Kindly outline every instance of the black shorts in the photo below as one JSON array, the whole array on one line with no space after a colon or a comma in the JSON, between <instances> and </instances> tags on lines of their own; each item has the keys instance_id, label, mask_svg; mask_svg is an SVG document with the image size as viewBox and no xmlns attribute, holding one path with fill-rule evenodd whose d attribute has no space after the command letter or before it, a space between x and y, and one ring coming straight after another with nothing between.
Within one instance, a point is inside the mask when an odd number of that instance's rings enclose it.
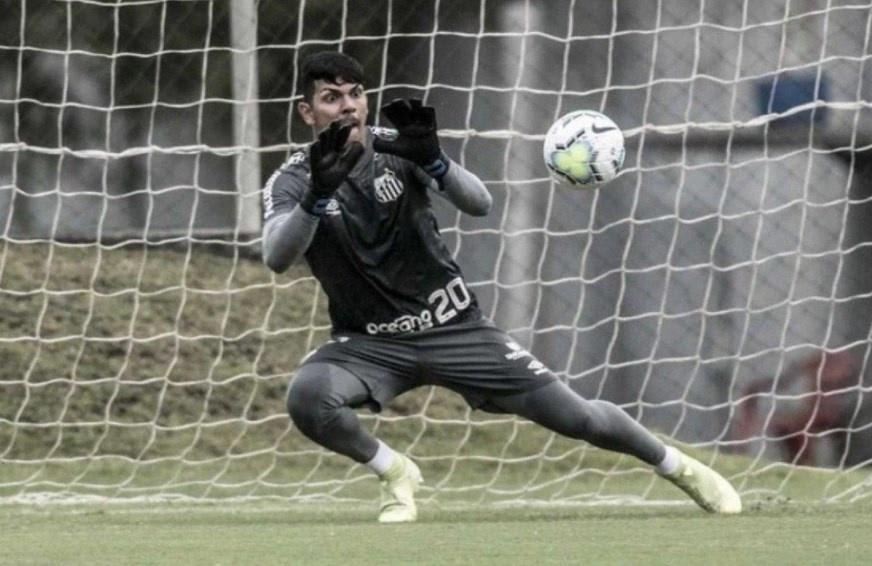
<instances>
[{"instance_id":1,"label":"black shorts","mask_svg":"<svg viewBox=\"0 0 872 566\"><path fill-rule=\"evenodd\" d=\"M376 336L354 333L339 333L304 359L302 363L328 363L338 365L358 377L368 388L373 401L372 408L377 412L399 394L425 384L442 386L461 394L472 408L499 412L498 408L488 402L494 397L517 394L536 389L557 380L555 375L505 333L486 320L476 320L397 336Z\"/></svg>"}]
</instances>

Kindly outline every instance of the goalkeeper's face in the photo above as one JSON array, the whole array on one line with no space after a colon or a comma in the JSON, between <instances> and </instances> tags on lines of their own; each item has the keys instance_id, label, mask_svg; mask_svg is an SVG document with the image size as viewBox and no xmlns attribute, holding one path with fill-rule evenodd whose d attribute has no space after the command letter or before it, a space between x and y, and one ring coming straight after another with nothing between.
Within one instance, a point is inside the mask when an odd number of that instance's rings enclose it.
<instances>
[{"instance_id":1,"label":"goalkeeper's face","mask_svg":"<svg viewBox=\"0 0 872 566\"><path fill-rule=\"evenodd\" d=\"M313 94L310 102L303 101L299 103L298 109L302 118L313 130L316 137L320 132L328 127L331 122L340 119L349 122L353 125L348 141L364 142L366 134L366 122L368 114L367 98L362 85L358 83L350 83L339 80L335 83L322 80L315 81Z\"/></svg>"}]
</instances>

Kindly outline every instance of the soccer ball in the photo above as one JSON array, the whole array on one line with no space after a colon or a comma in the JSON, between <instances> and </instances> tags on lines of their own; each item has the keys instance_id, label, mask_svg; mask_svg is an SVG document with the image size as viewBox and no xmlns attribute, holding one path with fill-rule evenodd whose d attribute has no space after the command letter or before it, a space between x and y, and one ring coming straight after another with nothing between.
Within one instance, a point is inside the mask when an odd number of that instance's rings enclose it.
<instances>
[{"instance_id":1,"label":"soccer ball","mask_svg":"<svg viewBox=\"0 0 872 566\"><path fill-rule=\"evenodd\" d=\"M564 185L583 188L595 188L615 178L623 165L625 154L624 139L620 128L609 118L602 113L590 110L578 110L565 115L556 121L547 132L543 148L544 160L554 179Z\"/></svg>"}]
</instances>

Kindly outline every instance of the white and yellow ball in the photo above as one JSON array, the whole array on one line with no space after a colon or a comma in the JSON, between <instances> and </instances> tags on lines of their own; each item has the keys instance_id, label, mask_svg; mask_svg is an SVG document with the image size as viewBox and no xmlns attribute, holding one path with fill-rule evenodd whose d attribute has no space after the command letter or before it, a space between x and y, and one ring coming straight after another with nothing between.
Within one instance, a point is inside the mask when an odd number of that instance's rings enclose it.
<instances>
[{"instance_id":1,"label":"white and yellow ball","mask_svg":"<svg viewBox=\"0 0 872 566\"><path fill-rule=\"evenodd\" d=\"M602 113L590 110L578 110L561 117L548 129L543 148L543 155L546 165L555 179L563 185L584 188L595 188L615 178L623 165L625 154L624 138L621 130L613 121Z\"/></svg>"}]
</instances>

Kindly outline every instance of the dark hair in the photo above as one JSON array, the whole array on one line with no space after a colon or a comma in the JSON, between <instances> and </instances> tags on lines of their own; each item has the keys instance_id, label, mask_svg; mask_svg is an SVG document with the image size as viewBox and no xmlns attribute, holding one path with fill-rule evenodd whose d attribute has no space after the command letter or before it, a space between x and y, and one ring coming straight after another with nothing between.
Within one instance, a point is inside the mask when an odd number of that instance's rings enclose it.
<instances>
[{"instance_id":1,"label":"dark hair","mask_svg":"<svg viewBox=\"0 0 872 566\"><path fill-rule=\"evenodd\" d=\"M334 83L338 81L349 83L364 83L364 72L360 63L355 59L345 54L333 51L322 51L307 56L302 63L302 69L300 77L300 90L306 102L311 102L314 92L314 83L318 80Z\"/></svg>"}]
</instances>

